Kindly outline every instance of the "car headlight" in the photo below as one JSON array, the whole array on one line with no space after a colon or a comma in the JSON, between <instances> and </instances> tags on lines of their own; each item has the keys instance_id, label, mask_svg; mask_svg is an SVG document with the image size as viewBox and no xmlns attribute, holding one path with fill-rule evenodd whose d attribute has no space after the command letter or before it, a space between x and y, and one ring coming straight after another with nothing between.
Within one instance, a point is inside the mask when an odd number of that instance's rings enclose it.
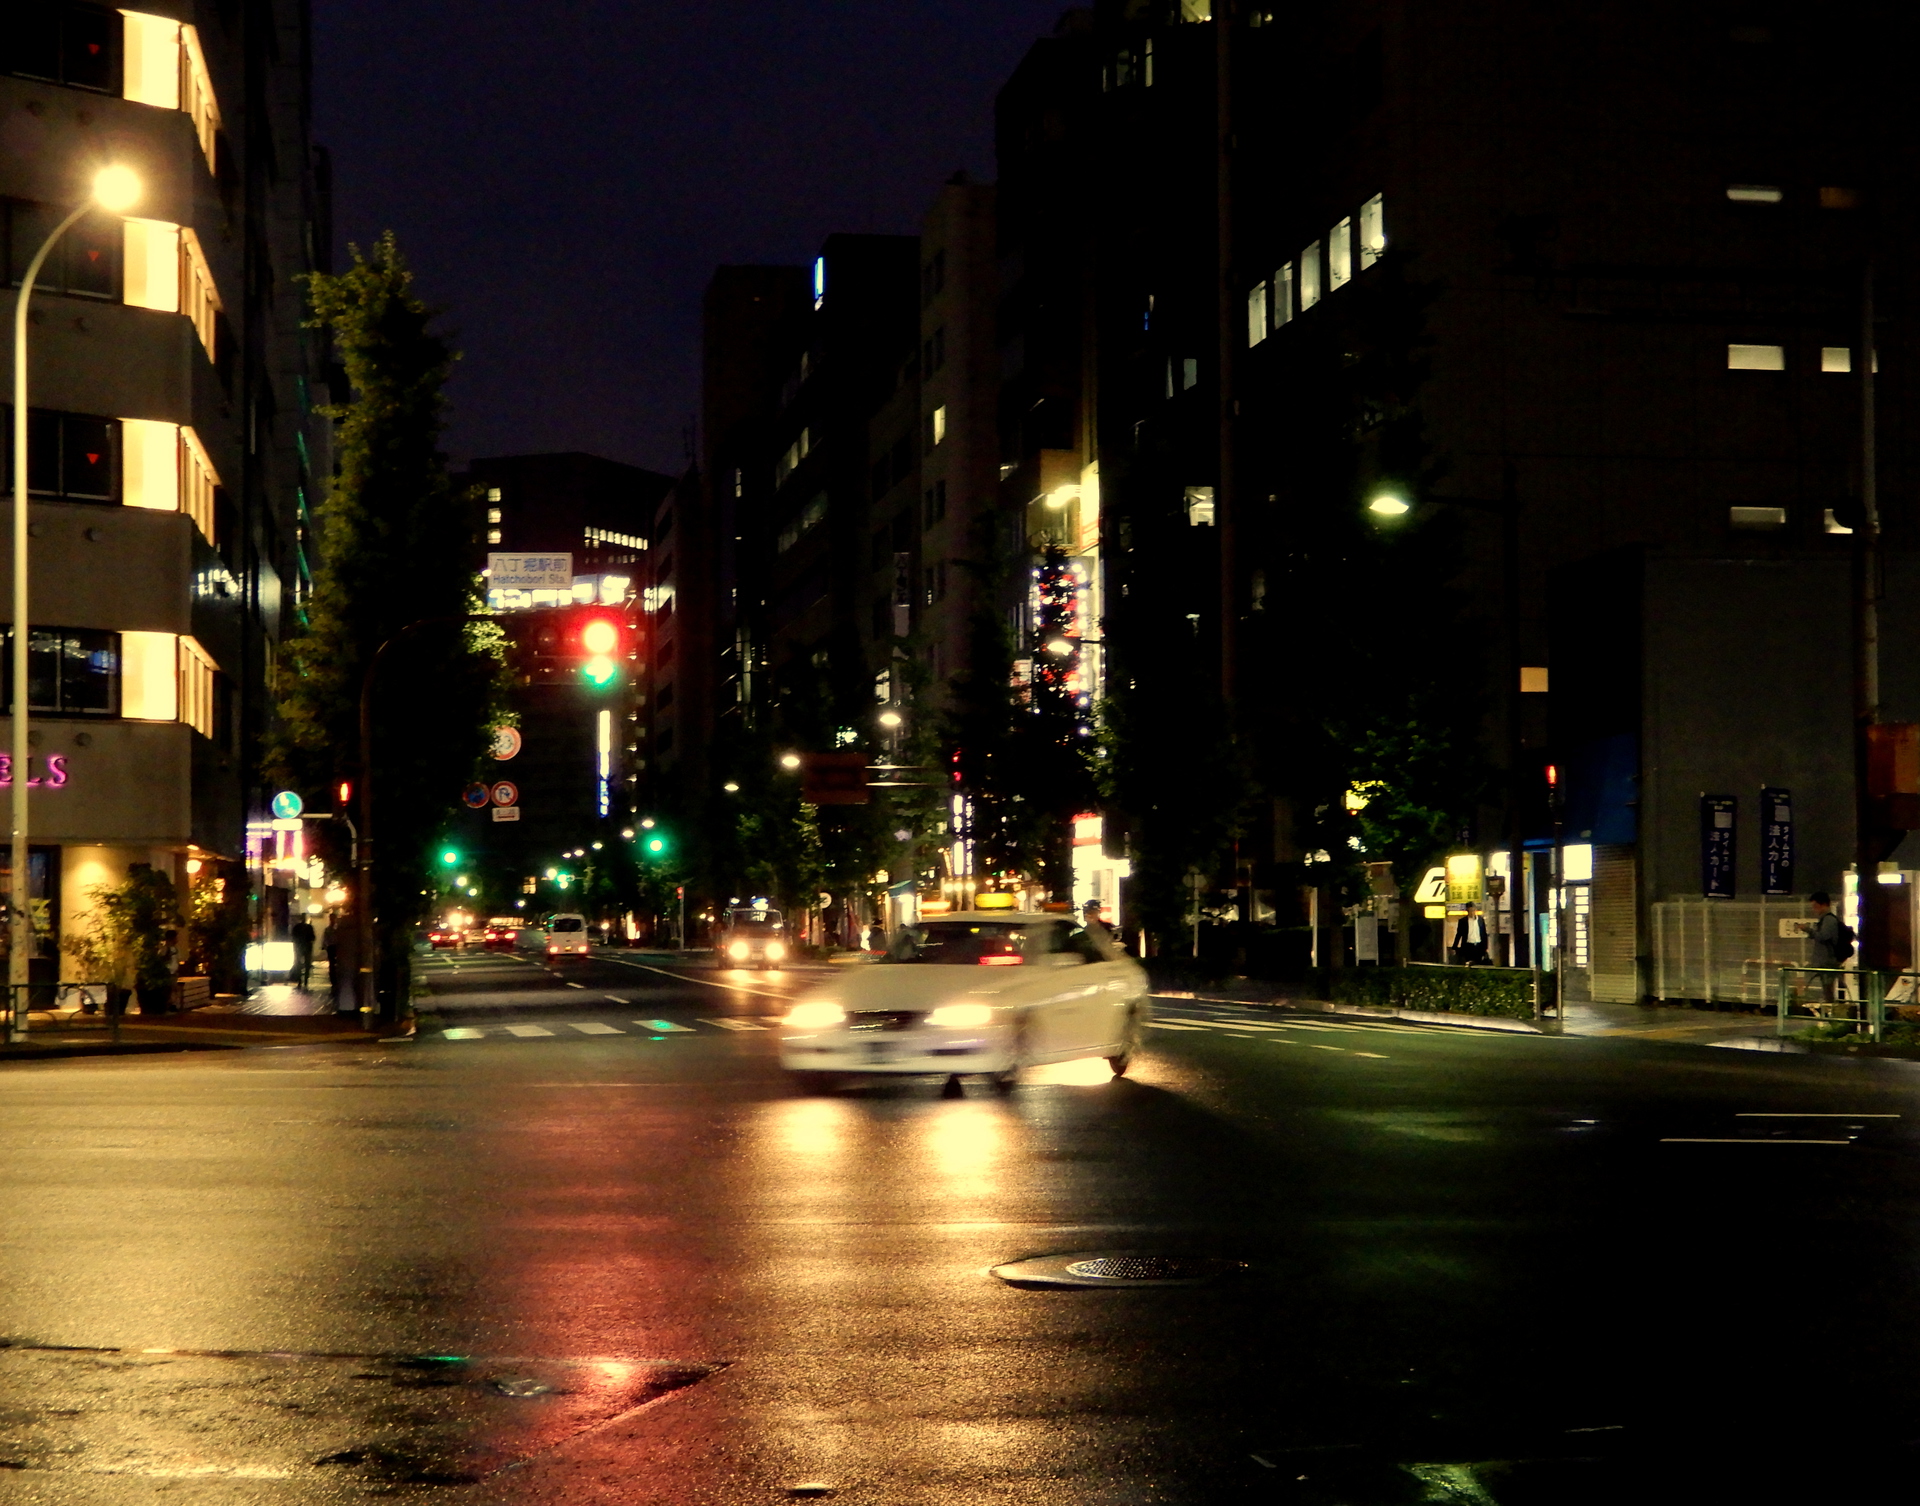
<instances>
[{"instance_id":1,"label":"car headlight","mask_svg":"<svg viewBox=\"0 0 1920 1506\"><path fill-rule=\"evenodd\" d=\"M786 954L786 949L783 943L776 941L769 941L765 948L765 955L771 960L777 960L783 958Z\"/></svg>"},{"instance_id":2,"label":"car headlight","mask_svg":"<svg viewBox=\"0 0 1920 1506\"><path fill-rule=\"evenodd\" d=\"M842 1006L834 1002L816 1001L794 1005L783 1021L787 1026L797 1028L824 1028L842 1023L846 1018L846 1013Z\"/></svg>"},{"instance_id":3,"label":"car headlight","mask_svg":"<svg viewBox=\"0 0 1920 1506\"><path fill-rule=\"evenodd\" d=\"M737 959L742 959L750 956L751 950L749 943L742 941L735 941L728 946L728 956Z\"/></svg>"},{"instance_id":4,"label":"car headlight","mask_svg":"<svg viewBox=\"0 0 1920 1506\"><path fill-rule=\"evenodd\" d=\"M935 1008L926 1019L930 1026L954 1028L973 1028L985 1026L991 1023L993 1015L992 1007L984 1004L953 1004Z\"/></svg>"}]
</instances>

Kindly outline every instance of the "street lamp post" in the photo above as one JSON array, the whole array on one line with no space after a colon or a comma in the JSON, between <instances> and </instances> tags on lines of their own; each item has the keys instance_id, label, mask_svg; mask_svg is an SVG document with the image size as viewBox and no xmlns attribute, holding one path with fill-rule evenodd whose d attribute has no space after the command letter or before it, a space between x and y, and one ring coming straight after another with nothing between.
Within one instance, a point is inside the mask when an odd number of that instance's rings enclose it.
<instances>
[{"instance_id":1,"label":"street lamp post","mask_svg":"<svg viewBox=\"0 0 1920 1506\"><path fill-rule=\"evenodd\" d=\"M106 167L94 176L91 197L72 210L48 236L27 266L15 302L13 366L13 594L11 784L11 866L9 902L9 1036L23 1040L28 1030L32 941L33 935L29 873L30 834L28 766L29 753L28 654L30 635L29 604L28 326L30 301L41 267L65 233L95 207L123 215L138 201L142 189L138 177L126 167Z\"/></svg>"}]
</instances>

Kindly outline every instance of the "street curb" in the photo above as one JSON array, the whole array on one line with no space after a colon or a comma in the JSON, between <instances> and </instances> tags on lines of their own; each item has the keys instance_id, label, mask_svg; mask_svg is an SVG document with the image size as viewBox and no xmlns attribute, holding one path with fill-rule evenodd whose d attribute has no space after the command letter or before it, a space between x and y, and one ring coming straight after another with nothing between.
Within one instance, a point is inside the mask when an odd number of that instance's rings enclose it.
<instances>
[{"instance_id":1,"label":"street curb","mask_svg":"<svg viewBox=\"0 0 1920 1506\"><path fill-rule=\"evenodd\" d=\"M237 1044L214 1042L140 1042L117 1044L108 1043L44 1046L0 1047L0 1067L17 1060L26 1062L91 1057L107 1057L217 1051L237 1051L251 1048Z\"/></svg>"},{"instance_id":2,"label":"street curb","mask_svg":"<svg viewBox=\"0 0 1920 1506\"><path fill-rule=\"evenodd\" d=\"M1190 1000L1196 1003L1226 1004L1244 1007L1321 1013L1359 1018L1395 1018L1467 1029L1541 1036L1562 1036L1557 1020L1543 1025L1498 1017L1351 1005L1337 1005L1326 1001L1285 999L1249 1000L1185 993L1156 992L1149 996L1157 1000Z\"/></svg>"}]
</instances>

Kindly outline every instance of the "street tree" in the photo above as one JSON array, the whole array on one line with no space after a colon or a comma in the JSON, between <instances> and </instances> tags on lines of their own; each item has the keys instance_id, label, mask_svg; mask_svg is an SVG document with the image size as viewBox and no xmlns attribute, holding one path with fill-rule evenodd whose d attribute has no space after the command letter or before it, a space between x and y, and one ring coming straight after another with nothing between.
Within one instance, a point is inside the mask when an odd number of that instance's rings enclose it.
<instances>
[{"instance_id":1,"label":"street tree","mask_svg":"<svg viewBox=\"0 0 1920 1506\"><path fill-rule=\"evenodd\" d=\"M310 275L311 327L327 330L351 390L348 400L324 411L336 422L336 473L317 515L318 562L301 629L285 646L278 677L279 726L267 758L272 777L313 792L371 777L377 833L373 883L380 998L404 1001L409 932L428 905L432 842L487 751L491 730L503 717L506 686L498 630L456 620L483 607L469 552L480 522L475 497L453 486L440 445L446 380L456 355L433 326L435 313L414 294L411 273L390 231L342 273ZM364 676L380 647L392 641L373 690L374 735L371 768L358 769L358 706ZM430 624L401 638L402 629L423 620Z\"/></svg>"}]
</instances>

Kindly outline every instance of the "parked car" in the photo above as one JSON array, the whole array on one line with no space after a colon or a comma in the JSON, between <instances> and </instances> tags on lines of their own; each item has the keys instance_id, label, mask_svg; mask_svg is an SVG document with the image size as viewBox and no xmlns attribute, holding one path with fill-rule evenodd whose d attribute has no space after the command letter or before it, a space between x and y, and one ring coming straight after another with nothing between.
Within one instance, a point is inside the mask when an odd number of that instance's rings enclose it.
<instances>
[{"instance_id":1,"label":"parked car","mask_svg":"<svg viewBox=\"0 0 1920 1506\"><path fill-rule=\"evenodd\" d=\"M981 1074L1004 1089L1029 1065L1103 1056L1116 1077L1129 1070L1150 1012L1145 970L1123 953L1106 930L1056 914L995 912L962 912L902 928L878 964L852 969L794 1004L782 1023L780 1062L807 1087L823 1087L842 1074Z\"/></svg>"},{"instance_id":2,"label":"parked car","mask_svg":"<svg viewBox=\"0 0 1920 1506\"><path fill-rule=\"evenodd\" d=\"M738 908L729 910L716 949L719 965L733 967L765 967L781 965L789 957L791 948L785 933L782 912L772 909Z\"/></svg>"}]
</instances>

